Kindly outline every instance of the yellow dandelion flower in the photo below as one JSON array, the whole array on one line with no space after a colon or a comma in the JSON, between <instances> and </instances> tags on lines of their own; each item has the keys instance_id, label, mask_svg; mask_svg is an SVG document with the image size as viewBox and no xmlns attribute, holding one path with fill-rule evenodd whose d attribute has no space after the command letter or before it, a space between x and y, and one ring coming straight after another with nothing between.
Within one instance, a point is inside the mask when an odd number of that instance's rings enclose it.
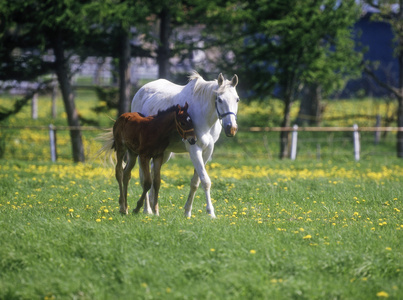
<instances>
[{"instance_id":1,"label":"yellow dandelion flower","mask_svg":"<svg viewBox=\"0 0 403 300\"><path fill-rule=\"evenodd\" d=\"M256 254L256 250L252 250L254 249L250 250L250 254Z\"/></svg>"},{"instance_id":2,"label":"yellow dandelion flower","mask_svg":"<svg viewBox=\"0 0 403 300\"><path fill-rule=\"evenodd\" d=\"M311 239L312 237L312 236L308 234L309 235L304 236L303 239Z\"/></svg>"},{"instance_id":3,"label":"yellow dandelion flower","mask_svg":"<svg viewBox=\"0 0 403 300\"><path fill-rule=\"evenodd\" d=\"M211 252L215 252L216 250L213 248L210 249Z\"/></svg>"},{"instance_id":4,"label":"yellow dandelion flower","mask_svg":"<svg viewBox=\"0 0 403 300\"><path fill-rule=\"evenodd\" d=\"M74 212L74 209L70 208L72 209L69 209L69 212Z\"/></svg>"},{"instance_id":5,"label":"yellow dandelion flower","mask_svg":"<svg viewBox=\"0 0 403 300\"><path fill-rule=\"evenodd\" d=\"M386 247L385 250L390 251L393 249L390 247Z\"/></svg>"},{"instance_id":6,"label":"yellow dandelion flower","mask_svg":"<svg viewBox=\"0 0 403 300\"><path fill-rule=\"evenodd\" d=\"M388 293L384 291L381 291L377 293L376 296L379 297L388 298L389 296L389 294Z\"/></svg>"},{"instance_id":7,"label":"yellow dandelion flower","mask_svg":"<svg viewBox=\"0 0 403 300\"><path fill-rule=\"evenodd\" d=\"M96 222L101 222L101 219L96 219Z\"/></svg>"}]
</instances>

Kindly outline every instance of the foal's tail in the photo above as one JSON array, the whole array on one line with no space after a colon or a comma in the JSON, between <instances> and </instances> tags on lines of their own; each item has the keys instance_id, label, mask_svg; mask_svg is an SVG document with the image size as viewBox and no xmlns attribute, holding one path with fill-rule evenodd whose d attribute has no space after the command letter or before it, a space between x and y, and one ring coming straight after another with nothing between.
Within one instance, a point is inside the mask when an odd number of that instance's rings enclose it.
<instances>
[{"instance_id":1,"label":"foal's tail","mask_svg":"<svg viewBox=\"0 0 403 300\"><path fill-rule=\"evenodd\" d=\"M114 156L115 144L113 133L113 128L109 129L104 133L98 136L97 139L104 142L104 143L102 147L97 153L97 157L103 156L103 158L104 162L108 160L112 164L114 164L114 159L113 161Z\"/></svg>"}]
</instances>

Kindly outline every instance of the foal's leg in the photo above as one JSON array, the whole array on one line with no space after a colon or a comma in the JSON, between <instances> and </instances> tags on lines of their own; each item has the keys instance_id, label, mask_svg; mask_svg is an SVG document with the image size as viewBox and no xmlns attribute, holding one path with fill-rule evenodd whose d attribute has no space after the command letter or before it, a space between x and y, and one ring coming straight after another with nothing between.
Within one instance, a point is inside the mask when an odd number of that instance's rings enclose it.
<instances>
[{"instance_id":1,"label":"foal's leg","mask_svg":"<svg viewBox=\"0 0 403 300\"><path fill-rule=\"evenodd\" d=\"M163 163L163 156L159 156L159 157L153 159L153 171L152 188L149 194L153 193L153 200L152 209L155 215L159 216L158 198L161 180L160 173L161 167Z\"/></svg>"},{"instance_id":2,"label":"foal's leg","mask_svg":"<svg viewBox=\"0 0 403 300\"><path fill-rule=\"evenodd\" d=\"M150 205L149 196L147 192L145 195L144 201L145 205L144 204L144 209L143 213L146 214L152 214L152 210ZM141 166L141 164L140 162L139 164L139 176L141 184L143 187L143 183L145 179L144 177L145 175L144 171ZM140 157L139 159L139 163L140 161Z\"/></svg>"},{"instance_id":3,"label":"foal's leg","mask_svg":"<svg viewBox=\"0 0 403 300\"><path fill-rule=\"evenodd\" d=\"M150 172L149 167L150 158L147 158L139 156L139 161L143 174L143 178L141 182L142 187L143 191L141 196L137 203L136 207L133 211L134 213L138 213L141 208L142 207L148 191L150 190L152 184Z\"/></svg>"},{"instance_id":4,"label":"foal's leg","mask_svg":"<svg viewBox=\"0 0 403 300\"><path fill-rule=\"evenodd\" d=\"M117 146L116 151L117 162L115 168L115 176L118 182L119 186L120 193L119 200L120 209L120 213L125 214L129 213L128 212L127 207L127 203L126 194L123 185L123 164L122 166L123 161L123 157L125 153L124 149L121 149L121 147Z\"/></svg>"},{"instance_id":5,"label":"foal's leg","mask_svg":"<svg viewBox=\"0 0 403 300\"><path fill-rule=\"evenodd\" d=\"M124 192L123 190L125 197L125 201L126 211L128 210L127 197L128 185L131 178L131 172L136 163L137 155L129 150L128 152L127 150L127 163L124 169L123 174L123 186Z\"/></svg>"},{"instance_id":6,"label":"foal's leg","mask_svg":"<svg viewBox=\"0 0 403 300\"><path fill-rule=\"evenodd\" d=\"M146 204L144 208L144 213L149 213L149 211L150 207L154 207L155 195L154 193L155 189L152 185L152 187L150 191L145 200L146 202ZM167 162L170 158L172 154L171 152L164 152L162 161L161 166ZM154 159L152 159L151 164L151 177L154 178L154 168L155 170L154 163ZM146 210L147 208L147 212Z\"/></svg>"}]
</instances>

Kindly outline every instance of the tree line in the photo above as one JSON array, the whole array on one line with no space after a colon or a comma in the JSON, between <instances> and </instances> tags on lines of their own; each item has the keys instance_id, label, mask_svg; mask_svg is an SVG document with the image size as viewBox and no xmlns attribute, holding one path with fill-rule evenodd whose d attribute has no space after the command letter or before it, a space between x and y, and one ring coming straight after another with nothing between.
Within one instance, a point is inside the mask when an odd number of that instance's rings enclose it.
<instances>
[{"instance_id":1,"label":"tree line","mask_svg":"<svg viewBox=\"0 0 403 300\"><path fill-rule=\"evenodd\" d=\"M37 89L48 89L47 75L56 73L69 125L75 128L70 131L74 162L85 161L79 118L75 104L72 83L74 72L70 65L70 59L74 54L83 61L90 56L115 58L118 72L119 96L118 114L128 111L130 104L130 77L129 66L131 57L151 57L157 61L160 78L170 78L169 60L173 57L185 58L191 56L193 50L213 51L216 55L210 58L208 65L215 66L217 72L237 73L240 79L239 89L242 94L255 98L265 99L274 94L284 102L284 112L281 126L290 127L290 108L303 91L308 91L308 101L301 102L306 113L315 119L320 112L320 99L342 89L348 80L360 76L362 69L374 76L373 67L363 61L362 52L354 42L353 24L359 19L364 3L379 10L377 17L392 25L396 38L396 54L403 69L403 57L402 0L398 9L393 5L396 1L365 1L358 3L354 0L257 0L235 1L213 0L57 0L18 0L0 2L0 81L14 80L39 82ZM403 126L403 74L402 70L398 87L391 87L384 83L378 84L393 91L399 103L398 126ZM28 95L16 102L14 109L8 111L0 108L0 120L17 111L30 99ZM288 132L282 132L280 138L280 158L288 155ZM176 29L198 27L199 36L178 37ZM403 133L399 132L397 142L398 156L403 158ZM207 71L200 67L199 72Z\"/></svg>"}]
</instances>

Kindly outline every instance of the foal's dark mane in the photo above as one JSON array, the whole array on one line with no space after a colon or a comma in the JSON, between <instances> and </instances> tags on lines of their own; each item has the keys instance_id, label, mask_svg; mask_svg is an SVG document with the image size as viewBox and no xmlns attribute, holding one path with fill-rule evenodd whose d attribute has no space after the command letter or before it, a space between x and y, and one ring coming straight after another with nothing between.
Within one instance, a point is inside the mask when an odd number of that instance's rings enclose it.
<instances>
[{"instance_id":1,"label":"foal's dark mane","mask_svg":"<svg viewBox=\"0 0 403 300\"><path fill-rule=\"evenodd\" d=\"M177 108L177 105L174 105L164 110L159 110L156 116L161 116L171 112L175 112Z\"/></svg>"}]
</instances>

